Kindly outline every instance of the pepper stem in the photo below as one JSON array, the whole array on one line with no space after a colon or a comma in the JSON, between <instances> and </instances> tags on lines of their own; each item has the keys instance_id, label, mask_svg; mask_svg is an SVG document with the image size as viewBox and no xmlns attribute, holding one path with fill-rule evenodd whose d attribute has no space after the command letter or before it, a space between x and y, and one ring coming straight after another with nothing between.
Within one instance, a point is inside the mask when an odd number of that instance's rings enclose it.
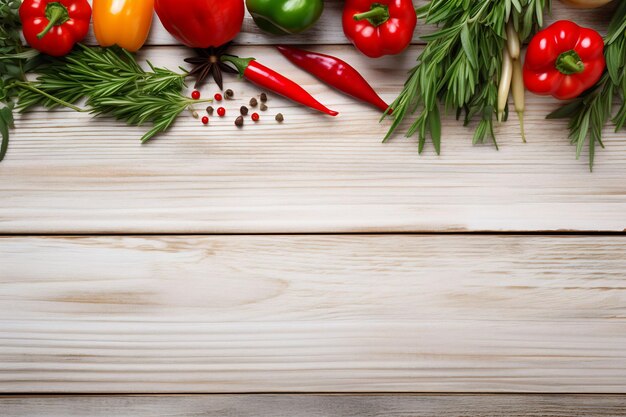
<instances>
[{"instance_id":1,"label":"pepper stem","mask_svg":"<svg viewBox=\"0 0 626 417\"><path fill-rule=\"evenodd\" d=\"M59 2L52 2L47 5L45 12L46 17L49 21L47 26L37 36L38 39L42 39L54 26L61 25L69 20L69 14L67 8Z\"/></svg>"},{"instance_id":2,"label":"pepper stem","mask_svg":"<svg viewBox=\"0 0 626 417\"><path fill-rule=\"evenodd\" d=\"M568 75L580 73L584 71L585 66L580 57L578 53L574 50L570 50L559 55L556 62L556 69L563 74Z\"/></svg>"},{"instance_id":3,"label":"pepper stem","mask_svg":"<svg viewBox=\"0 0 626 417\"><path fill-rule=\"evenodd\" d=\"M236 56L230 55L222 55L219 59L223 62L228 62L234 65L238 72L241 77L243 77L245 71L251 61L255 60L255 58L241 58Z\"/></svg>"},{"instance_id":4,"label":"pepper stem","mask_svg":"<svg viewBox=\"0 0 626 417\"><path fill-rule=\"evenodd\" d=\"M358 21L366 19L375 27L379 26L388 21L390 17L388 7L384 5L377 3L373 3L370 10L366 12L356 14L353 16L354 20Z\"/></svg>"}]
</instances>

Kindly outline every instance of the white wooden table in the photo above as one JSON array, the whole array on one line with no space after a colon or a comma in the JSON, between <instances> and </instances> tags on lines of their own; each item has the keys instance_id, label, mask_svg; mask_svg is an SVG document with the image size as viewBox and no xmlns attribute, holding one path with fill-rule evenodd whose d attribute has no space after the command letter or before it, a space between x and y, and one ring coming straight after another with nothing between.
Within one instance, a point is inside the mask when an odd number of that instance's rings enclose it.
<instances>
[{"instance_id":1,"label":"white wooden table","mask_svg":"<svg viewBox=\"0 0 626 417\"><path fill-rule=\"evenodd\" d=\"M419 157L415 140L400 136L386 145L380 144L389 122L378 123L378 112L337 93L291 65L271 46L278 40L259 33L248 18L233 53L253 57L293 78L341 115L336 119L321 116L272 94L260 123L237 130L232 123L239 101L227 108L231 116L205 127L186 113L166 135L145 146L138 144L142 129L67 111L36 111L19 118L7 158L0 166L0 390L1 416L48 415L156 416L165 415L275 416L372 415L626 415L626 389L626 134L606 131L606 150L598 151L594 173L589 173L585 160L576 161L563 121L543 121L556 102L528 95L527 144L521 143L515 119L497 129L501 149L471 145L472 131L447 118L441 157L430 148ZM319 26L301 37L279 39L340 57L356 66L389 102L396 96L420 48L417 37L431 29L420 26L414 44L403 56L370 60L358 54L342 35L338 17L342 2L330 1ZM173 41L156 20L149 44L139 55L158 65L176 68L190 52ZM605 28L612 8L576 13L555 2L552 20L569 17L598 29ZM231 77L226 84L239 97L251 97L261 90ZM286 118L281 126L272 119L279 110ZM204 96L217 92L213 84L203 89Z\"/></svg>"}]
</instances>

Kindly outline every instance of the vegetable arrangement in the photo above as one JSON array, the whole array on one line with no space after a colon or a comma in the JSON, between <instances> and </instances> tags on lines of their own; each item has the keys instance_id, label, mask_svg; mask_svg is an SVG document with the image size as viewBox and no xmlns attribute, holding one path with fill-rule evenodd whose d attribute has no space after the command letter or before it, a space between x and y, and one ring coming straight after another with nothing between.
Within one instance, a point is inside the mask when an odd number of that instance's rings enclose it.
<instances>
[{"instance_id":1,"label":"vegetable arrangement","mask_svg":"<svg viewBox=\"0 0 626 417\"><path fill-rule=\"evenodd\" d=\"M498 114L498 85L502 74L512 74L500 82L506 87L510 86L513 72L511 56L519 54L519 41L525 41L535 28L542 26L544 10L549 7L549 0L433 0L417 11L418 17L430 23L439 25L439 30L422 38L428 42L416 61L417 65L413 68L402 92L392 104L394 120L385 139L387 140L406 118L413 114L417 114L406 134L410 136L417 133L419 140L419 153L423 150L429 135L438 154L440 152L441 140L441 106L455 112L458 120L463 114L465 126L477 118L478 122L473 138L473 143L482 143L488 135L497 147L494 129L494 122ZM513 46L507 46L507 26L514 28L515 39L510 39ZM508 97L509 91L507 87L499 94L504 98Z\"/></svg>"},{"instance_id":2,"label":"vegetable arrangement","mask_svg":"<svg viewBox=\"0 0 626 417\"><path fill-rule=\"evenodd\" d=\"M482 143L489 137L497 148L494 124L508 120L510 95L521 125L521 136L524 141L525 91L568 101L547 118L569 118L570 138L579 156L586 142L589 146L590 164L592 168L596 144L602 146L602 129L611 120L618 131L626 125L626 1L621 1L605 36L569 21L559 21L543 29L544 15L551 9L551 0L430 0L416 10L411 0L346 0L341 21L345 35L363 55L372 58L403 53L412 41L417 21L438 26L434 32L421 37L426 43L400 94L389 106L355 68L339 58L286 46L276 48L289 61L333 88L382 111L382 119L393 119L384 141L388 141L407 119L412 119L405 135L418 137L418 150L421 154L429 137L437 153L441 150L441 116L450 111L466 125L474 125L473 143ZM0 0L0 161L6 154L14 110L25 111L37 105L52 109L61 106L99 116L113 117L132 125L150 125L141 139L143 143L169 128L185 109L207 126L215 109L210 105L201 119L193 104L235 99L232 89L223 90L224 73L237 74L259 86L326 115L337 115L295 82L251 58L242 58L228 53L229 45L242 28L246 6L258 27L271 35L286 36L307 31L321 18L324 0L226 0L93 0L93 21L94 33L100 47L91 47L79 44L88 33L92 10L88 0ZM195 56L185 59L192 69L173 71L147 63L144 70L132 53L143 47L150 30L154 10L167 31L183 44L194 50ZM194 78L197 89L211 76L224 94L216 93L212 99L201 100L198 89L188 97L184 94L187 78ZM607 4L608 0L561 0L576 8L590 8ZM242 128L250 109L242 105L234 124ZM261 111L268 110L266 93L259 96ZM220 105L216 111L217 117L226 117L226 108ZM260 122L261 115L255 111L248 116L254 122ZM250 108L260 105L255 96L249 102ZM285 117L279 112L274 119L281 124ZM524 58L521 46L527 41L529 45ZM21 33L29 47L22 45Z\"/></svg>"}]
</instances>

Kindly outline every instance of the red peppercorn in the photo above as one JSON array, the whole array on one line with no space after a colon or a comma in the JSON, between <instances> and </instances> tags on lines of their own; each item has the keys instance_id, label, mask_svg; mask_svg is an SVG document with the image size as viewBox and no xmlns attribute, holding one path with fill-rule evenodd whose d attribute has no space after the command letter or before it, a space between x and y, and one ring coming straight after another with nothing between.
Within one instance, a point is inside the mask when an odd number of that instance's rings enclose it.
<instances>
[{"instance_id":1,"label":"red peppercorn","mask_svg":"<svg viewBox=\"0 0 626 417\"><path fill-rule=\"evenodd\" d=\"M222 101L223 97L222 96L220 93L216 93L214 96L214 99L217 101Z\"/></svg>"},{"instance_id":2,"label":"red peppercorn","mask_svg":"<svg viewBox=\"0 0 626 417\"><path fill-rule=\"evenodd\" d=\"M255 112L251 115L251 119L255 122L257 122L260 118L259 114Z\"/></svg>"},{"instance_id":3,"label":"red peppercorn","mask_svg":"<svg viewBox=\"0 0 626 417\"><path fill-rule=\"evenodd\" d=\"M218 116L222 117L225 116L226 112L225 108L223 107L219 107L217 110L217 112Z\"/></svg>"},{"instance_id":4,"label":"red peppercorn","mask_svg":"<svg viewBox=\"0 0 626 417\"><path fill-rule=\"evenodd\" d=\"M204 125L207 125L209 122L209 118L207 116L203 116L201 120Z\"/></svg>"},{"instance_id":5,"label":"red peppercorn","mask_svg":"<svg viewBox=\"0 0 626 417\"><path fill-rule=\"evenodd\" d=\"M200 99L201 95L199 91L198 90L194 90L191 94L192 99L196 100Z\"/></svg>"}]
</instances>

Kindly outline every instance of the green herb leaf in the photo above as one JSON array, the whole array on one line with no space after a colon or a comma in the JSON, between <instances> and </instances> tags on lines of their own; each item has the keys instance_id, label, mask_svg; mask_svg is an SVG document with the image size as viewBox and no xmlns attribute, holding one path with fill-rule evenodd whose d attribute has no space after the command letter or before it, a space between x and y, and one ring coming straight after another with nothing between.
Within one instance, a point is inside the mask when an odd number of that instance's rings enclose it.
<instances>
[{"instance_id":1,"label":"green herb leaf","mask_svg":"<svg viewBox=\"0 0 626 417\"><path fill-rule=\"evenodd\" d=\"M18 91L15 84L26 80L26 72L35 68L39 62L39 53L32 49L27 49L22 45L21 34L21 23L19 17L19 8L22 2L18 0L0 0L0 134L1 138L0 149L0 162L5 156L8 148L10 129L14 128L13 117L14 104Z\"/></svg>"},{"instance_id":2,"label":"green herb leaf","mask_svg":"<svg viewBox=\"0 0 626 417\"><path fill-rule=\"evenodd\" d=\"M0 133L1 137L0 152L0 160L1 162L4 158L8 149L9 139L9 129L14 127L14 121L13 117L12 108L8 107L0 108Z\"/></svg>"},{"instance_id":3,"label":"green herb leaf","mask_svg":"<svg viewBox=\"0 0 626 417\"><path fill-rule=\"evenodd\" d=\"M581 103L583 99L576 99L567 104L566 104L555 110L546 116L547 119L553 119L568 118L574 115L579 110Z\"/></svg>"}]
</instances>

